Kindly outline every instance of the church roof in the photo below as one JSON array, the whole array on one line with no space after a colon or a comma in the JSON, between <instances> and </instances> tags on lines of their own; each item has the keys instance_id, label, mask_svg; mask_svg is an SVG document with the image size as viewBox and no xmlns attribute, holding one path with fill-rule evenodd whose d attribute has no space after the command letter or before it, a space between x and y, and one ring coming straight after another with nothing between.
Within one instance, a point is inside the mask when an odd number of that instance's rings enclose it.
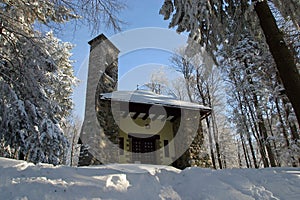
<instances>
[{"instance_id":1,"label":"church roof","mask_svg":"<svg viewBox=\"0 0 300 200\"><path fill-rule=\"evenodd\" d=\"M142 90L137 90L133 91L115 91L111 93L104 93L100 94L102 100L111 100L123 102L128 102L145 104L152 105L160 105L162 106L178 108L194 110L206 111L206 113L210 112L212 108L198 104L190 102L184 101L179 100L172 96L166 95L159 95L150 91Z\"/></svg>"}]
</instances>

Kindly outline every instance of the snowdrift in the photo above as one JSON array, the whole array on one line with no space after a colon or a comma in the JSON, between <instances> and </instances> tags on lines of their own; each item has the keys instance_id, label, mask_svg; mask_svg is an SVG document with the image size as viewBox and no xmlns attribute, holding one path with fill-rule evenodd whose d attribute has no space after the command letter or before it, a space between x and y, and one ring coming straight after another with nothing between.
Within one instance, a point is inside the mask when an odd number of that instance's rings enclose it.
<instances>
[{"instance_id":1,"label":"snowdrift","mask_svg":"<svg viewBox=\"0 0 300 200\"><path fill-rule=\"evenodd\" d=\"M255 169L238 169L216 170L196 168L188 168L182 171L168 166L147 165L135 164L115 164L91 167L78 167L55 166L44 164L40 164L36 165L22 161L0 158L0 199L11 199L34 200L47 199L51 200L66 199L120 199L124 200L143 199L156 200L154 199L183 200L216 199L234 199L238 200L247 199L300 199L300 168L277 168Z\"/></svg>"}]
</instances>

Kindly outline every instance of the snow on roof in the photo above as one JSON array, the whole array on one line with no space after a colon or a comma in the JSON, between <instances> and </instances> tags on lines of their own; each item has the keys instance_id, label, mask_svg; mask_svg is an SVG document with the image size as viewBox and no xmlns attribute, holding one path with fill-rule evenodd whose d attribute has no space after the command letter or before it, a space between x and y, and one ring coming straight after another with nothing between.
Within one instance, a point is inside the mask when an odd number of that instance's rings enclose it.
<instances>
[{"instance_id":1,"label":"snow on roof","mask_svg":"<svg viewBox=\"0 0 300 200\"><path fill-rule=\"evenodd\" d=\"M111 93L104 93L100 94L101 98L101 99L106 100L111 99L116 101L127 102L140 103L144 104L157 105L163 105L163 106L179 108L195 110L205 110L210 112L211 108L201 105L194 103L183 101L177 99L172 96L166 95L159 95L150 91L142 90L136 90L134 91L115 91Z\"/></svg>"}]
</instances>

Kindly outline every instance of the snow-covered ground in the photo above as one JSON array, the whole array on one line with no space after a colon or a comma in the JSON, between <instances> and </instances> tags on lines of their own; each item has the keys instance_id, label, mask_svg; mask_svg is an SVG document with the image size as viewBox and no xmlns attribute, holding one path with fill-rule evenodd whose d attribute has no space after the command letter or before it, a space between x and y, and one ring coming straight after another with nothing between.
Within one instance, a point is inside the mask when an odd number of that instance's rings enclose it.
<instances>
[{"instance_id":1,"label":"snow-covered ground","mask_svg":"<svg viewBox=\"0 0 300 200\"><path fill-rule=\"evenodd\" d=\"M194 168L189 168L181 171L171 167L166 166L127 164L114 164L102 166L75 168L77 167L56 166L41 164L36 165L22 161L0 158L0 199L6 200L15 199L29 200L51 199L55 200L62 199L120 199L124 200L155 199L166 199L170 200L179 199L193 200L206 199L223 199L221 200L235 199L239 200L246 199L300 199L300 168L285 168L249 169L237 169L217 170Z\"/></svg>"}]
</instances>

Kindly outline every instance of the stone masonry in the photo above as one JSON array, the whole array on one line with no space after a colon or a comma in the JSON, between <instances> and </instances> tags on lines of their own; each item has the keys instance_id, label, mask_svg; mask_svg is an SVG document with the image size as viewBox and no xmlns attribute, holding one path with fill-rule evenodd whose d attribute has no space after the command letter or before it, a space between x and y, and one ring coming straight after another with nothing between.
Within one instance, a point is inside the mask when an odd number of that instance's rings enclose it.
<instances>
[{"instance_id":1,"label":"stone masonry","mask_svg":"<svg viewBox=\"0 0 300 200\"><path fill-rule=\"evenodd\" d=\"M117 87L118 73L118 58L119 50L102 34L88 42L90 45L90 50L87 85L86 98L85 115L83 125L81 130L80 139L82 143L81 152L79 160L79 166L94 164L99 164L102 162L108 162L112 157L105 150L106 145L109 144L108 138L105 136L103 126L100 126L99 119L99 108L100 104L99 99L100 94L114 91ZM104 112L102 111L102 117Z\"/></svg>"}]
</instances>

